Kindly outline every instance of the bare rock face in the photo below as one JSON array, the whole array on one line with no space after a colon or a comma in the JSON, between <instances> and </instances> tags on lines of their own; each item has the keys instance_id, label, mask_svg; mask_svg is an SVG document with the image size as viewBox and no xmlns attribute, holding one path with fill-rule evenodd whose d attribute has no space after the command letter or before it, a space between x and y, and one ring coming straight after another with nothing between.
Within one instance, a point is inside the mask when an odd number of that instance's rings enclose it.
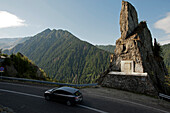
<instances>
[{"instance_id":1,"label":"bare rock face","mask_svg":"<svg viewBox=\"0 0 170 113\"><path fill-rule=\"evenodd\" d=\"M115 60L112 65L113 65L111 70L118 71L120 71L121 65L121 61L124 60L131 60L133 61L135 65L134 66L134 72L138 72L141 73L145 72L144 69L143 65L144 59L146 62L146 57L152 55L150 56L155 56L153 55L153 51L152 38L149 29L147 27L146 22L140 22L136 28L130 33L128 37L122 38L122 37L117 40L116 42L115 57L116 57Z\"/></svg>"},{"instance_id":2,"label":"bare rock face","mask_svg":"<svg viewBox=\"0 0 170 113\"><path fill-rule=\"evenodd\" d=\"M128 2L122 1L122 6L120 16L120 24L121 38L125 39L137 26L138 24L138 20L137 13L134 7L130 4Z\"/></svg>"},{"instance_id":3,"label":"bare rock face","mask_svg":"<svg viewBox=\"0 0 170 113\"><path fill-rule=\"evenodd\" d=\"M142 83L144 87L139 86L135 86L138 91L142 91L142 93L146 92L144 93L150 92L149 95L152 92L156 93L160 92L168 94L169 93L165 84L165 76L167 73L167 71L163 61L162 57L158 55L155 55L153 51L152 37L150 32L145 21L143 21L138 24L138 22L137 13L135 9L129 2L123 1L122 2L122 6L120 16L120 26L121 36L116 42L116 47L115 52L112 58L109 69L105 72L101 76L99 79L99 83L103 86L111 87L116 86L116 87L120 86L119 90L120 88L121 90L123 86L126 90L133 91L129 89L133 89L133 82L128 82L127 84L127 79L128 81L132 79L139 81L135 83ZM123 67L130 69L131 69L131 74L136 73L147 73L146 80L149 85L144 83L145 82L141 81L140 77L126 77L114 75L110 75L109 72L113 71L116 72L120 72L122 71L121 67L122 61L132 62L133 65L127 65ZM122 83L117 86L116 82L117 83ZM147 89L151 89L150 91Z\"/></svg>"}]
</instances>

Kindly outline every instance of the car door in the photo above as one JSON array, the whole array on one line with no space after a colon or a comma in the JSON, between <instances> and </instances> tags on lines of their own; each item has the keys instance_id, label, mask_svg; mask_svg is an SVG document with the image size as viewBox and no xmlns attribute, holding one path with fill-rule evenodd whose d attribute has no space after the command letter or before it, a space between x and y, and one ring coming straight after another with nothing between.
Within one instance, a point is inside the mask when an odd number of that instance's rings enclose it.
<instances>
[{"instance_id":1,"label":"car door","mask_svg":"<svg viewBox=\"0 0 170 113\"><path fill-rule=\"evenodd\" d=\"M57 101L62 101L63 97L62 94L62 90L58 90L54 91L52 95L53 95L53 99Z\"/></svg>"}]
</instances>

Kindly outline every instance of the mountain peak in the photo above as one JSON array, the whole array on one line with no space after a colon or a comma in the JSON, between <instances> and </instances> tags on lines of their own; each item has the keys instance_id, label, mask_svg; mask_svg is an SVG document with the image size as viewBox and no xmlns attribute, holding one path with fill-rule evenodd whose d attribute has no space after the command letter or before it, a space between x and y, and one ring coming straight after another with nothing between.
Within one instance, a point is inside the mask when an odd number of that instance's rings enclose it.
<instances>
[{"instance_id":1,"label":"mountain peak","mask_svg":"<svg viewBox=\"0 0 170 113\"><path fill-rule=\"evenodd\" d=\"M51 29L48 28L43 31L41 32L51 32Z\"/></svg>"},{"instance_id":2,"label":"mountain peak","mask_svg":"<svg viewBox=\"0 0 170 113\"><path fill-rule=\"evenodd\" d=\"M48 34L52 32L55 33L53 32L64 33L71 33L69 31L61 29L55 30L57 29L52 29L52 30L48 28L46 29L40 33L38 34Z\"/></svg>"},{"instance_id":3,"label":"mountain peak","mask_svg":"<svg viewBox=\"0 0 170 113\"><path fill-rule=\"evenodd\" d=\"M48 28L43 31L37 34L37 37L39 35L46 36L52 31Z\"/></svg>"}]
</instances>

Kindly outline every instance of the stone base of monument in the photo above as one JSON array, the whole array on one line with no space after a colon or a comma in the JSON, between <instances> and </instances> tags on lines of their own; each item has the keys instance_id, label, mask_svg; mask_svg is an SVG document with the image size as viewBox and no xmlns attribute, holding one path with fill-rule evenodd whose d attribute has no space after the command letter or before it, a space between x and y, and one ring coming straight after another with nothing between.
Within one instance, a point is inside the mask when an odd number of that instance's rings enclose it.
<instances>
[{"instance_id":1,"label":"stone base of monument","mask_svg":"<svg viewBox=\"0 0 170 113\"><path fill-rule=\"evenodd\" d=\"M127 75L132 76L148 76L148 74L146 73L138 73L134 72L130 73L120 72L111 71L107 74L112 75L124 75L129 76Z\"/></svg>"},{"instance_id":2,"label":"stone base of monument","mask_svg":"<svg viewBox=\"0 0 170 113\"><path fill-rule=\"evenodd\" d=\"M156 96L158 95L156 90L154 86L152 85L152 81L150 79L148 75L147 77L147 73L141 73L143 74L139 73L132 74L130 75L131 74L126 75L128 74L123 74L123 72L109 72L104 78L102 82L101 81L101 86L105 87L109 87L119 89L133 92L138 93L140 93L148 95Z\"/></svg>"}]
</instances>

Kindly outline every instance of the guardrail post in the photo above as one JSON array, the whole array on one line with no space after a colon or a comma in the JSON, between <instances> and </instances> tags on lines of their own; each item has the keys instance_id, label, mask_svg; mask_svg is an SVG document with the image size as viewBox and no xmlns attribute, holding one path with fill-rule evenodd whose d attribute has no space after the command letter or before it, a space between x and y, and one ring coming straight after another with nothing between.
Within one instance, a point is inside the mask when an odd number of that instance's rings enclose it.
<instances>
[{"instance_id":1,"label":"guardrail post","mask_svg":"<svg viewBox=\"0 0 170 113\"><path fill-rule=\"evenodd\" d=\"M159 97L163 98L161 99L166 99L166 100L170 101L170 96L168 95L162 94L164 93L159 93Z\"/></svg>"}]
</instances>

